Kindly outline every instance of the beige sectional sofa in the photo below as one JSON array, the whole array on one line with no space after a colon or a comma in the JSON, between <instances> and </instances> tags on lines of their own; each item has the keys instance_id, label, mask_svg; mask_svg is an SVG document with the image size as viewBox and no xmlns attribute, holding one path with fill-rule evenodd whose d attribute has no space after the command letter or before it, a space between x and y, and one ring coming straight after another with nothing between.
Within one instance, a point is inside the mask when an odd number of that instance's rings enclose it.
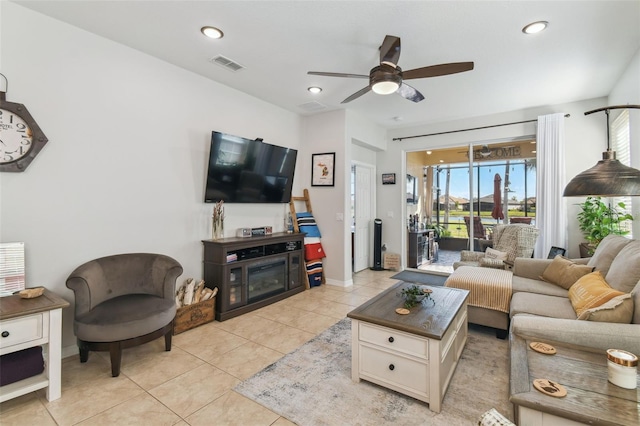
<instances>
[{"instance_id":1,"label":"beige sectional sofa","mask_svg":"<svg viewBox=\"0 0 640 426\"><path fill-rule=\"evenodd\" d=\"M607 283L614 289L632 296L620 296L606 306L590 310L583 314L591 320L579 320L569 297L569 290L541 278L553 260L517 258L514 263L512 286L513 293L510 305L511 333L549 341L563 342L600 349L618 348L640 355L640 240L633 240L618 236L610 235L602 241L591 258L574 260L577 264L588 265L601 273ZM576 290L571 294L575 298ZM625 299L624 304L619 301Z\"/></svg>"}]
</instances>

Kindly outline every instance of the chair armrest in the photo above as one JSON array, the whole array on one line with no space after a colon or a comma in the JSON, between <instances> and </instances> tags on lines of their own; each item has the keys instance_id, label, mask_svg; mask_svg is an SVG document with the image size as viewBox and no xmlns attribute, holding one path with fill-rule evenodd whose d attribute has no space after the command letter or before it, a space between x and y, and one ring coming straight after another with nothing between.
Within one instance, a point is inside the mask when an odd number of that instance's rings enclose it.
<instances>
[{"instance_id":1,"label":"chair armrest","mask_svg":"<svg viewBox=\"0 0 640 426\"><path fill-rule=\"evenodd\" d=\"M463 261L468 261L479 262L479 260L485 257L485 253L484 252L480 252L465 250L464 250L460 252L460 260Z\"/></svg>"},{"instance_id":2,"label":"chair armrest","mask_svg":"<svg viewBox=\"0 0 640 426\"><path fill-rule=\"evenodd\" d=\"M159 274L155 280L156 294L164 299L173 300L175 299L176 287L177 278L183 273L183 268L176 260L168 256L162 255L157 255L152 266L153 271Z\"/></svg>"},{"instance_id":3,"label":"chair armrest","mask_svg":"<svg viewBox=\"0 0 640 426\"><path fill-rule=\"evenodd\" d=\"M640 354L640 325L576 320L544 317L524 314L516 314L511 321L511 333L521 336L530 338L575 345L602 350L613 348L623 349L635 354Z\"/></svg>"}]
</instances>

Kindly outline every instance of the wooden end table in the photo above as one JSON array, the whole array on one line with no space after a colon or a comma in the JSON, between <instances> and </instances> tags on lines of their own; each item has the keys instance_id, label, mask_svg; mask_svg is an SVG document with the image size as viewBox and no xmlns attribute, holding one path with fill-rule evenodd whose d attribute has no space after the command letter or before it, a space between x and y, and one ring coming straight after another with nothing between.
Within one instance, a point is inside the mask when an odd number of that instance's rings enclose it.
<instances>
[{"instance_id":1,"label":"wooden end table","mask_svg":"<svg viewBox=\"0 0 640 426\"><path fill-rule=\"evenodd\" d=\"M18 295L0 297L0 355L6 354L41 345L46 346L45 371L41 374L12 383L0 387L0 403L42 388L47 388L46 395L49 402L61 397L61 351L62 309L69 306L68 302L49 290L45 290L41 296L30 299L23 299Z\"/></svg>"},{"instance_id":2,"label":"wooden end table","mask_svg":"<svg viewBox=\"0 0 640 426\"><path fill-rule=\"evenodd\" d=\"M608 373L606 352L575 346L553 344L557 351L556 355L547 355L533 351L529 345L532 341L516 335L511 335L511 345L510 400L513 404L516 423L521 426L570 425L588 424L593 425L630 425L637 426L640 422L639 389L625 389L608 382ZM560 398L546 395L535 389L532 382L536 379L547 379L561 384L567 391L567 396Z\"/></svg>"},{"instance_id":3,"label":"wooden end table","mask_svg":"<svg viewBox=\"0 0 640 426\"><path fill-rule=\"evenodd\" d=\"M395 312L396 308L403 308L404 300L400 295L401 290L415 284L404 282L399 282L346 315L352 319L352 381L357 382L363 379L429 403L429 410L440 412L443 398L466 342L467 334L467 305L469 291L435 286L426 286L433 290L431 296L435 301L435 305L426 299L420 304L412 308L407 316Z\"/></svg>"}]
</instances>

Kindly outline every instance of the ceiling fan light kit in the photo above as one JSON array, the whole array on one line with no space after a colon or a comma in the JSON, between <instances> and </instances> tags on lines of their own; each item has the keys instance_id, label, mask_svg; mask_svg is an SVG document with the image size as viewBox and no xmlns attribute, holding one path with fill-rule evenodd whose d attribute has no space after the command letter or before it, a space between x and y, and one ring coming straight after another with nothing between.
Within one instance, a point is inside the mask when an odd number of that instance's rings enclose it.
<instances>
[{"instance_id":1,"label":"ceiling fan light kit","mask_svg":"<svg viewBox=\"0 0 640 426\"><path fill-rule=\"evenodd\" d=\"M385 64L381 64L380 66L373 68L370 74L370 86L372 91L381 95L388 95L396 92L402 83L401 70L399 67L395 67Z\"/></svg>"},{"instance_id":2,"label":"ceiling fan light kit","mask_svg":"<svg viewBox=\"0 0 640 426\"><path fill-rule=\"evenodd\" d=\"M622 196L640 196L640 170L625 165L616 159L616 153L610 149L609 122L609 111L612 109L640 109L640 105L621 105L601 108L583 113L586 115L597 112L605 111L607 118L607 149L602 155L603 159L598 161L596 165L584 171L573 178L565 188L563 196L603 196L607 197Z\"/></svg>"},{"instance_id":3,"label":"ceiling fan light kit","mask_svg":"<svg viewBox=\"0 0 640 426\"><path fill-rule=\"evenodd\" d=\"M380 47L380 65L371 69L369 75L341 73L309 71L308 75L317 75L333 77L358 78L369 78L369 85L348 97L341 103L347 103L371 91L377 94L386 95L393 93L397 93L406 99L417 103L423 100L424 96L417 90L404 82L404 80L441 76L473 70L474 62L447 63L414 69L403 72L397 64L400 56L401 43L399 37L387 35Z\"/></svg>"}]
</instances>

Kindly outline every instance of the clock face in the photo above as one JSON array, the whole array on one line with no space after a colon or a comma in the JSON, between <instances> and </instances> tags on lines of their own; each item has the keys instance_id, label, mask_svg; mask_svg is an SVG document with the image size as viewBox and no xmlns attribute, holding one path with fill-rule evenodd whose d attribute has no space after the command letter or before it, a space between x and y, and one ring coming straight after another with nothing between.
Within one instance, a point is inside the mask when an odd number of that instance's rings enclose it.
<instances>
[{"instance_id":1,"label":"clock face","mask_svg":"<svg viewBox=\"0 0 640 426\"><path fill-rule=\"evenodd\" d=\"M5 164L14 162L26 156L32 147L33 139L33 135L32 130L22 117L10 111L4 109L0 109L0 164Z\"/></svg>"}]
</instances>

